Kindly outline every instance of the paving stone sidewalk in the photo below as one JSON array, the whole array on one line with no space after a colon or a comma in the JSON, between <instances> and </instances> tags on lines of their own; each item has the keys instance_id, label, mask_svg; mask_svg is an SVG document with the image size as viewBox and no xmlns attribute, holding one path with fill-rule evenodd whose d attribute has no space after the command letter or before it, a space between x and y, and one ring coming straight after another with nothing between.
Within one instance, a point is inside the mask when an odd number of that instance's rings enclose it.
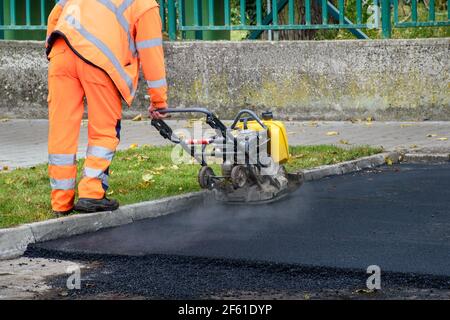
<instances>
[{"instance_id":1,"label":"paving stone sidewalk","mask_svg":"<svg viewBox=\"0 0 450 320\"><path fill-rule=\"evenodd\" d=\"M386 150L409 149L418 152L450 153L450 122L381 122L375 121L343 122L320 121L316 122L286 122L290 145L304 145L335 144L345 147L360 145L383 146ZM47 142L48 122L44 120L2 120L0 124L0 170L6 166L10 169L21 167L26 167L47 162ZM151 125L149 121L134 122L130 121L124 121L122 127L122 139L119 149L126 149L132 144L139 144L162 145L167 144ZM84 121L81 131L78 156L83 157L85 153L87 144L87 126ZM188 126L186 121L169 120L169 124L175 128L183 128Z\"/></svg>"}]
</instances>

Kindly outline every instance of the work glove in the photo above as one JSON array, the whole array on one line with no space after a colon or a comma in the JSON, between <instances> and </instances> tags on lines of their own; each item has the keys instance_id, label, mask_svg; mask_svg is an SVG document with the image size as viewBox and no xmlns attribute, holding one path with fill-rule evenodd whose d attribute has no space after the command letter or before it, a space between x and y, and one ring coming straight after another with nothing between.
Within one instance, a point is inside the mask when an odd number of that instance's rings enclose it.
<instances>
[{"instance_id":1,"label":"work glove","mask_svg":"<svg viewBox=\"0 0 450 320\"><path fill-rule=\"evenodd\" d=\"M152 119L163 119L168 117L168 114L164 114L157 111L162 110L163 110L167 108L168 107L161 108L157 108L153 105L151 105L149 109L149 117Z\"/></svg>"}]
</instances>

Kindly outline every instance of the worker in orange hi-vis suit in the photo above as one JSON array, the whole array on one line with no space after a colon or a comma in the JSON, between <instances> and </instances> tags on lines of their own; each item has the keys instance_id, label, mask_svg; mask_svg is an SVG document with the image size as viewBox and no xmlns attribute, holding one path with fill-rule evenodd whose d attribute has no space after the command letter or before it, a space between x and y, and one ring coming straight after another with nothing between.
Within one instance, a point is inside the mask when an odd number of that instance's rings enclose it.
<instances>
[{"instance_id":1,"label":"worker in orange hi-vis suit","mask_svg":"<svg viewBox=\"0 0 450 320\"><path fill-rule=\"evenodd\" d=\"M114 211L119 205L117 201L104 197L108 186L109 168L120 138L122 99L130 106L136 93L140 66L141 64L151 100L149 111L152 118L164 117L158 110L167 108L167 89L162 42L162 27L158 4L153 0L62 0L55 5L49 17L46 46L49 62L49 93L48 97L49 111L49 173L52 190L51 201L53 212L58 215L68 214L73 210L80 212ZM85 97L87 102L88 118L88 148L82 178L78 185L79 201L74 205L77 170L76 163L76 156L80 126L84 110L84 101Z\"/></svg>"}]
</instances>

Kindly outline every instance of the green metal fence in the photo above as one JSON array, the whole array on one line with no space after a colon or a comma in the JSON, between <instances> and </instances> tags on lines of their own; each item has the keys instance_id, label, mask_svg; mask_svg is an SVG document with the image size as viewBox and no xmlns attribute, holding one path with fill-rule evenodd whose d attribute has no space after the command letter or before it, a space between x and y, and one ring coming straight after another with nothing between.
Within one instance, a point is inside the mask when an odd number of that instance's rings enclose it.
<instances>
[{"instance_id":1,"label":"green metal fence","mask_svg":"<svg viewBox=\"0 0 450 320\"><path fill-rule=\"evenodd\" d=\"M354 0L350 6L348 0L271 0L269 7L266 0L242 0L238 1L224 0L222 6L217 6L217 0L166 0L161 2L162 10L168 13L166 24L168 33L171 40L177 39L177 31L195 31L199 32L214 30L244 30L251 31L249 38L256 39L265 31L287 30L334 29L347 29L358 38L368 38L360 29L381 29L384 38L391 38L392 28L404 28L427 27L450 26L450 0L439 2L445 4L445 8L439 10L440 16L438 21L436 14L436 0L422 0L428 13L425 17L418 18L418 0ZM400 4L410 7L411 14L405 19L399 20L399 10ZM193 6L193 23L187 24L184 15L187 5ZM313 3L319 8L321 15L321 22L312 23ZM298 23L298 14L294 8L300 3L304 8L304 23ZM253 20L248 18L247 10L249 2L253 4L256 15ZM224 18L221 24L215 21L213 13L217 10L223 11ZM231 18L232 9L239 9L239 20L233 22ZM282 12L288 13L287 23L280 23L279 17ZM205 12L201 6L208 7L206 20L203 16ZM354 12L353 20L346 15L350 11Z\"/></svg>"},{"instance_id":2,"label":"green metal fence","mask_svg":"<svg viewBox=\"0 0 450 320\"><path fill-rule=\"evenodd\" d=\"M53 5L59 1L57 0L0 0L1 5L0 10L0 16L2 19L0 26L0 30L46 30L47 17ZM5 23L6 19L10 23Z\"/></svg>"},{"instance_id":3,"label":"green metal fence","mask_svg":"<svg viewBox=\"0 0 450 320\"><path fill-rule=\"evenodd\" d=\"M439 13L439 18L436 14L436 5L435 0L428 0L428 12L427 17L423 20L419 22L418 9L418 0L410 0L411 8L411 13L409 21L401 21L399 18L399 0L393 0L394 27L427 27L448 26L450 18L450 0L447 0L447 13L442 10ZM427 2L421 1L425 4Z\"/></svg>"},{"instance_id":4,"label":"green metal fence","mask_svg":"<svg viewBox=\"0 0 450 320\"><path fill-rule=\"evenodd\" d=\"M45 34L47 18L51 10L57 1L53 0L0 0L0 39L36 40L40 40L45 39Z\"/></svg>"},{"instance_id":5,"label":"green metal fence","mask_svg":"<svg viewBox=\"0 0 450 320\"><path fill-rule=\"evenodd\" d=\"M194 34L193 38L199 39L204 39L204 34L210 32L214 33L241 30L249 31L248 39L258 39L264 31L297 30L346 29L353 33L357 38L367 38L362 29L381 29L384 38L389 38L393 28L437 27L450 25L450 0L381 0L240 0L160 0L160 13L163 20L164 29L168 34L170 40L192 38L189 34ZM29 35L33 34L35 38L43 38L48 14L53 6L59 0L0 0L0 38L15 38L16 33L21 32L21 38L34 38ZM300 4L304 10L299 18L299 11L294 9ZM314 20L313 15L320 14L320 21ZM280 21L281 14L288 18ZM405 15L405 10L409 11L409 15Z\"/></svg>"}]
</instances>

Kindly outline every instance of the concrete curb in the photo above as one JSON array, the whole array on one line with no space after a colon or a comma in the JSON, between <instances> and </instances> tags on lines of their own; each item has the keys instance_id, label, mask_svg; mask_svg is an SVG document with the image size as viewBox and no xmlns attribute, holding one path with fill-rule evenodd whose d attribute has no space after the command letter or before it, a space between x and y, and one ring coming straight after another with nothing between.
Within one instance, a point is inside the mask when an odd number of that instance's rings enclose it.
<instances>
[{"instance_id":1,"label":"concrete curb","mask_svg":"<svg viewBox=\"0 0 450 320\"><path fill-rule=\"evenodd\" d=\"M303 171L306 181L318 180L325 177L339 175L360 171L366 169L372 168L383 165L389 160L393 163L398 163L401 159L401 154L397 152L388 152L384 153L378 154L371 156L365 157L358 159L337 164L332 165L322 166L312 169Z\"/></svg>"},{"instance_id":2,"label":"concrete curb","mask_svg":"<svg viewBox=\"0 0 450 320\"><path fill-rule=\"evenodd\" d=\"M416 153L405 153L403 157L402 161L410 163L443 163L450 162L450 154L443 153L441 154L436 154Z\"/></svg>"},{"instance_id":3,"label":"concrete curb","mask_svg":"<svg viewBox=\"0 0 450 320\"><path fill-rule=\"evenodd\" d=\"M35 243L87 233L131 223L135 221L166 215L188 208L203 202L206 198L207 192L193 193L125 206L114 212L106 212L72 216L40 222L28 224L14 228L6 229L0 229L0 260L13 258L23 255L29 243ZM345 174L379 166L388 162L397 163L405 159L422 159L426 161L430 159L450 159L448 155L443 156L424 155L403 155L398 152L387 152L333 165L323 166L309 170L304 170L305 180L309 181L318 180L325 177Z\"/></svg>"},{"instance_id":4,"label":"concrete curb","mask_svg":"<svg viewBox=\"0 0 450 320\"><path fill-rule=\"evenodd\" d=\"M23 225L15 228L5 229L0 229L0 259L5 259L14 258L19 256L23 254L27 247L29 243L34 243L35 239L31 230L30 226Z\"/></svg>"},{"instance_id":5,"label":"concrete curb","mask_svg":"<svg viewBox=\"0 0 450 320\"><path fill-rule=\"evenodd\" d=\"M34 223L28 224L14 228L4 229L0 229L0 260L15 258L22 255L27 248L28 244L57 239L85 233L94 232L103 229L128 224L143 219L152 218L165 215L179 211L184 208L189 208L198 203L203 201L205 192L198 192L130 205L124 206L113 212L104 212L81 215L76 215Z\"/></svg>"}]
</instances>

